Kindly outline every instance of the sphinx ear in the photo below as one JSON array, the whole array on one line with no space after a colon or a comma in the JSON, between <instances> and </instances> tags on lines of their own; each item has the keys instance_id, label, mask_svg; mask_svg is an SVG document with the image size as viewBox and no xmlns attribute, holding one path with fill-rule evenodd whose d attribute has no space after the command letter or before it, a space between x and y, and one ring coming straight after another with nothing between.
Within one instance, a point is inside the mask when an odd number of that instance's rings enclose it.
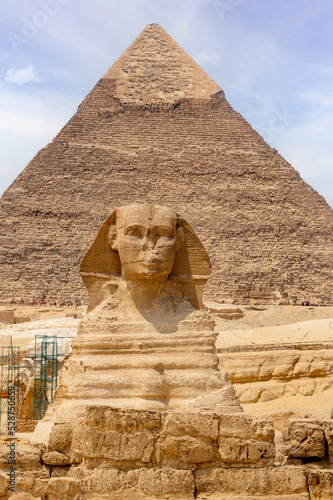
<instances>
[{"instance_id":1,"label":"sphinx ear","mask_svg":"<svg viewBox=\"0 0 333 500\"><path fill-rule=\"evenodd\" d=\"M176 251L178 251L181 247L183 244L185 240L185 236L183 228L179 227L178 227L176 231L176 241L177 239Z\"/></svg>"},{"instance_id":2,"label":"sphinx ear","mask_svg":"<svg viewBox=\"0 0 333 500\"><path fill-rule=\"evenodd\" d=\"M117 238L117 228L115 225L111 225L108 229L108 243L113 250L118 251Z\"/></svg>"}]
</instances>

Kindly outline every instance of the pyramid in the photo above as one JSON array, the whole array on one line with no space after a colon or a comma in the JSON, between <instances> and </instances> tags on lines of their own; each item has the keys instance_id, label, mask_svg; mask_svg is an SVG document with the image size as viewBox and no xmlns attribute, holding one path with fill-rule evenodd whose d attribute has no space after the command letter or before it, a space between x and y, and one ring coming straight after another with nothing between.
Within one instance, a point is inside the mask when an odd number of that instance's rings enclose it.
<instances>
[{"instance_id":1,"label":"pyramid","mask_svg":"<svg viewBox=\"0 0 333 500\"><path fill-rule=\"evenodd\" d=\"M247 299L268 289L298 301L306 299L319 304L332 304L332 273L333 211L321 196L302 180L299 174L230 106L220 88L176 43L159 25L150 24L100 80L80 105L76 113L53 140L38 153L1 197L0 232L1 300L22 296L27 299L43 293L58 298L86 297L78 272L78 266L102 222L114 207L143 202L169 206L186 218L199 236L211 258L213 273L206 290L206 296Z\"/></svg>"}]
</instances>

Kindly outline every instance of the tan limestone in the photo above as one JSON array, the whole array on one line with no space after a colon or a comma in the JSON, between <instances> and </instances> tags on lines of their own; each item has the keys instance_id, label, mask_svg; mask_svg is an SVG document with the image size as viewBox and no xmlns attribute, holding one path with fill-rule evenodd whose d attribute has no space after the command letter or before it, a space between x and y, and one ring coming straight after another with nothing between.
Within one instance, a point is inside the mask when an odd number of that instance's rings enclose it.
<instances>
[{"instance_id":1,"label":"tan limestone","mask_svg":"<svg viewBox=\"0 0 333 500\"><path fill-rule=\"evenodd\" d=\"M266 499L270 500L274 498L278 499L303 500L309 499L307 485L306 471L300 468L292 467L284 467L282 468L246 469L218 468L220 469L196 470L195 476L198 498L204 499L206 494L208 498L219 499L228 499L233 498L250 500L255 498Z\"/></svg>"},{"instance_id":2,"label":"tan limestone","mask_svg":"<svg viewBox=\"0 0 333 500\"><path fill-rule=\"evenodd\" d=\"M321 426L316 423L305 421L303 422L290 420L286 422L283 433L284 440L288 442L288 448L286 452L289 456L297 458L298 457L317 457L322 458L325 453L325 433Z\"/></svg>"},{"instance_id":3,"label":"tan limestone","mask_svg":"<svg viewBox=\"0 0 333 500\"><path fill-rule=\"evenodd\" d=\"M333 490L333 470L310 469L308 473L309 491L311 500L318 500L316 499L325 500L329 500L332 498Z\"/></svg>"},{"instance_id":4,"label":"tan limestone","mask_svg":"<svg viewBox=\"0 0 333 500\"><path fill-rule=\"evenodd\" d=\"M7 492L8 482L7 484L8 476L4 472L0 471L0 497L2 497L6 496Z\"/></svg>"},{"instance_id":5,"label":"tan limestone","mask_svg":"<svg viewBox=\"0 0 333 500\"><path fill-rule=\"evenodd\" d=\"M11 500L41 500L41 497L37 497L29 494L28 493L20 492L22 493L18 493L11 496Z\"/></svg>"},{"instance_id":6,"label":"tan limestone","mask_svg":"<svg viewBox=\"0 0 333 500\"><path fill-rule=\"evenodd\" d=\"M298 500L329 499L332 491L332 471L328 462L333 424L330 420L325 421L304 419L299 421L294 420L287 423L285 435L285 461L274 465L275 454L273 425L271 421L243 414L185 413L118 409L105 406L86 407L85 417L74 417L71 421L54 424L50 440L51 444L43 454L39 463L26 472L25 481L20 476L20 487L25 487L25 494L33 498L67 500L73 498L77 500L135 500L211 499L239 499ZM79 460L64 467L60 464L54 450L58 438L59 446L71 458L74 447ZM318 447L312 431L322 430L325 437L324 457ZM44 457L54 457L54 463L43 465ZM302 453L295 454L295 450L301 444ZM149 443L146 449L140 445L145 440ZM49 472L44 475L40 472L43 466ZM79 444L76 435L83 436ZM270 445L269 456L265 451ZM70 438L64 438L66 430Z\"/></svg>"},{"instance_id":7,"label":"tan limestone","mask_svg":"<svg viewBox=\"0 0 333 500\"><path fill-rule=\"evenodd\" d=\"M167 102L176 102L183 98L202 99L207 99L222 90L179 46L161 27L155 24L151 24L145 29L115 63L105 74L103 78L114 82L114 98L137 105ZM151 81L147 86L147 74L151 75Z\"/></svg>"},{"instance_id":8,"label":"tan limestone","mask_svg":"<svg viewBox=\"0 0 333 500\"><path fill-rule=\"evenodd\" d=\"M90 298L88 313L80 323L77 336L72 345L73 351L63 371L55 402L49 412L71 408L79 410L90 404L106 404L114 407L152 410L185 409L192 411L213 410L219 412L239 412L241 408L230 384L219 370L215 346L214 322L209 314L201 309L203 287L209 276L210 266L207 254L190 226L172 210L166 207L147 205L134 205L115 209L103 224L94 242L81 263L80 271L87 287ZM110 433L109 440L117 439L116 433ZM148 443L142 442L140 446L149 448ZM113 446L122 446L114 442Z\"/></svg>"}]
</instances>

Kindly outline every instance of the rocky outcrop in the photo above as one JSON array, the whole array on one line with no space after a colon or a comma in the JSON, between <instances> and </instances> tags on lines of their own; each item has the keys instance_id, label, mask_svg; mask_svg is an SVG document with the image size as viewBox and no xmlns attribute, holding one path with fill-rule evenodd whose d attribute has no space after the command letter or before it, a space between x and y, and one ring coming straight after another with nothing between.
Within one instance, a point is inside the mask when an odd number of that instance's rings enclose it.
<instances>
[{"instance_id":1,"label":"rocky outcrop","mask_svg":"<svg viewBox=\"0 0 333 500\"><path fill-rule=\"evenodd\" d=\"M327 389L333 385L333 346L322 346L322 349L314 350L311 344L305 345L304 343L296 349L291 345L282 350L277 344L272 351L272 346L251 346L227 350L219 349L220 366L228 375L228 379L232 382L236 393L242 403L246 404L274 400L286 395L298 395L309 396Z\"/></svg>"}]
</instances>

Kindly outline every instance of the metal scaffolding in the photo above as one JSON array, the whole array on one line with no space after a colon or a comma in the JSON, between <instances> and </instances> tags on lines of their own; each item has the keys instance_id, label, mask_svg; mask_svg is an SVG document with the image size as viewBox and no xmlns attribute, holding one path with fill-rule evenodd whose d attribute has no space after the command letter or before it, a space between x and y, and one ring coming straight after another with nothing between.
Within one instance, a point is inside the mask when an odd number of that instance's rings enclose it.
<instances>
[{"instance_id":1,"label":"metal scaffolding","mask_svg":"<svg viewBox=\"0 0 333 500\"><path fill-rule=\"evenodd\" d=\"M22 419L29 420L38 420L42 419L46 412L48 407L52 401L57 386L58 372L58 345L57 336L36 335L35 340L34 369L34 391L33 400L26 414L21 416Z\"/></svg>"},{"instance_id":2,"label":"metal scaffolding","mask_svg":"<svg viewBox=\"0 0 333 500\"><path fill-rule=\"evenodd\" d=\"M0 374L0 434L7 434L10 421L14 419L20 428L21 422L37 421L43 418L54 397L58 381L58 375L61 367L70 349L70 342L73 337L62 337L43 335L35 335L34 353L23 357L20 352L20 348L12 345L2 347ZM13 410L15 411L15 419L12 415ZM28 370L28 381L27 378L27 368Z\"/></svg>"}]
</instances>

